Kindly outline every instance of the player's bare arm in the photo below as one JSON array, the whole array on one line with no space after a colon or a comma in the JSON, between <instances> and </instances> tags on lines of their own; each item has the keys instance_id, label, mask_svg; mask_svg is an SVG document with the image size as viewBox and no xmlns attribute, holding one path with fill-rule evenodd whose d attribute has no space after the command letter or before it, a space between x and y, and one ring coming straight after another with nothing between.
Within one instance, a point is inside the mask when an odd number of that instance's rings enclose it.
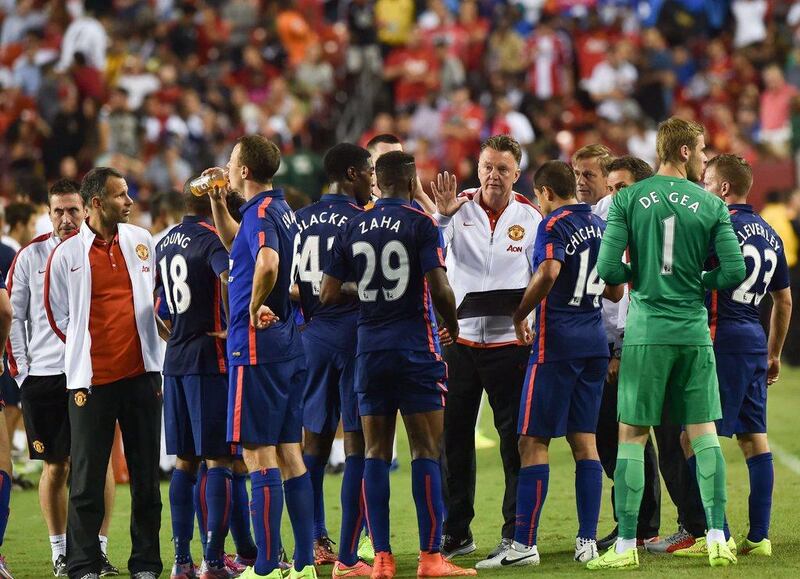
<instances>
[{"instance_id":1,"label":"player's bare arm","mask_svg":"<svg viewBox=\"0 0 800 579\"><path fill-rule=\"evenodd\" d=\"M532 344L533 336L529 326L528 317L535 307L548 295L560 273L562 265L560 261L553 259L547 259L540 264L529 284L517 309L512 317L517 338L523 344Z\"/></svg>"},{"instance_id":2,"label":"player's bare arm","mask_svg":"<svg viewBox=\"0 0 800 579\"><path fill-rule=\"evenodd\" d=\"M331 305L344 303L346 300L342 290L343 282L340 280L327 274L323 274L320 289L320 302L324 305Z\"/></svg>"},{"instance_id":3,"label":"player's bare arm","mask_svg":"<svg viewBox=\"0 0 800 579\"><path fill-rule=\"evenodd\" d=\"M428 272L425 276L430 288L431 296L436 311L443 320L445 327L448 331L450 344L458 338L459 330L456 309L455 297L445 272L444 268L438 267Z\"/></svg>"},{"instance_id":4,"label":"player's bare arm","mask_svg":"<svg viewBox=\"0 0 800 579\"><path fill-rule=\"evenodd\" d=\"M607 299L617 304L622 298L624 294L624 284L619 284L617 285L606 285L603 294L602 293L603 298Z\"/></svg>"},{"instance_id":5,"label":"player's bare arm","mask_svg":"<svg viewBox=\"0 0 800 579\"><path fill-rule=\"evenodd\" d=\"M433 193L437 211L443 216L452 217L469 199L466 197L458 197L456 177L448 172L444 172L437 175L436 181L431 182L431 189Z\"/></svg>"},{"instance_id":6,"label":"player's bare arm","mask_svg":"<svg viewBox=\"0 0 800 579\"><path fill-rule=\"evenodd\" d=\"M232 217L227 207L226 201L229 189L215 186L210 189L208 193L215 225L219 235L220 239L228 252L230 252L233 241L239 229L239 225ZM220 168L216 167L205 170L202 175L204 175L224 170Z\"/></svg>"},{"instance_id":7,"label":"player's bare arm","mask_svg":"<svg viewBox=\"0 0 800 579\"><path fill-rule=\"evenodd\" d=\"M228 293L228 278L229 272L226 271L221 273L219 277L220 281L221 296L224 314L226 320L230 320L229 302ZM228 332L227 328L220 331L207 332L207 335L221 339L227 339Z\"/></svg>"},{"instance_id":8,"label":"player's bare arm","mask_svg":"<svg viewBox=\"0 0 800 579\"><path fill-rule=\"evenodd\" d=\"M264 303L274 287L278 277L279 259L278 253L271 248L265 247L260 250L256 259L253 281L251 300L249 309L251 325L257 329L262 330L277 322L278 318Z\"/></svg>"},{"instance_id":9,"label":"player's bare arm","mask_svg":"<svg viewBox=\"0 0 800 579\"><path fill-rule=\"evenodd\" d=\"M771 385L778 381L780 370L780 359L784 343L788 330L792 308L791 288L785 288L770 293L773 300L773 306L770 321L770 328L768 340L768 359L767 384Z\"/></svg>"},{"instance_id":10,"label":"player's bare arm","mask_svg":"<svg viewBox=\"0 0 800 579\"><path fill-rule=\"evenodd\" d=\"M0 291L0 339L2 339L2 343L6 343L10 332L12 319L12 310L10 300L7 291ZM3 371L3 367L0 365L0 375Z\"/></svg>"}]
</instances>

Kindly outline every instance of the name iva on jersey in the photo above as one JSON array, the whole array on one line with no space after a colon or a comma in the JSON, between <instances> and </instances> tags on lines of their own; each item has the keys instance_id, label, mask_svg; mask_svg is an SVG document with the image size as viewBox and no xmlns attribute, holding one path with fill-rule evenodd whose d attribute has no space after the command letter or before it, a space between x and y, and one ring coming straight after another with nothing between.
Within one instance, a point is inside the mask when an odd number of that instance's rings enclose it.
<instances>
[{"instance_id":1,"label":"name iva on jersey","mask_svg":"<svg viewBox=\"0 0 800 579\"><path fill-rule=\"evenodd\" d=\"M700 201L695 201L690 204L689 202L691 199L689 196L675 192L671 192L667 197L670 202L687 208L696 214L700 205ZM640 203L645 209L649 209L652 205L660 203L661 199L657 196L656 192L650 192L649 196L645 196L638 199Z\"/></svg>"},{"instance_id":2,"label":"name iva on jersey","mask_svg":"<svg viewBox=\"0 0 800 579\"><path fill-rule=\"evenodd\" d=\"M742 229L736 232L738 237L740 238L740 246L743 246L748 239L753 236L761 236L766 240L775 251L780 251L780 244L777 238L774 236L761 225L757 223L748 223L743 225Z\"/></svg>"}]
</instances>

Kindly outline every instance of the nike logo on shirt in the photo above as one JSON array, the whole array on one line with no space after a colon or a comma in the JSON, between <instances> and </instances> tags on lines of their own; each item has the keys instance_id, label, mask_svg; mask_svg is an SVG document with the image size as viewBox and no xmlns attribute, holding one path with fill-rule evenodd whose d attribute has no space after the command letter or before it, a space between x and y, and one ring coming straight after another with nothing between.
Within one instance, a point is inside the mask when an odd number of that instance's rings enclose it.
<instances>
[{"instance_id":1,"label":"nike logo on shirt","mask_svg":"<svg viewBox=\"0 0 800 579\"><path fill-rule=\"evenodd\" d=\"M74 272L80 269L83 266L79 266L77 267L71 267L70 270L72 272Z\"/></svg>"}]
</instances>

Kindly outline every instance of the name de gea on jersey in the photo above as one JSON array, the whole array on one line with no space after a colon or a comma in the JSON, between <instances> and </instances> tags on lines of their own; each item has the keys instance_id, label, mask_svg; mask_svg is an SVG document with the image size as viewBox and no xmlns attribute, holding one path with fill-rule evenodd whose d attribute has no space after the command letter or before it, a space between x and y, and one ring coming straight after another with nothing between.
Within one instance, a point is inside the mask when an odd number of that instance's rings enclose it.
<instances>
[{"instance_id":1,"label":"name de gea on jersey","mask_svg":"<svg viewBox=\"0 0 800 579\"><path fill-rule=\"evenodd\" d=\"M687 195L675 192L670 192L667 197L670 202L686 208L696 214L700 206L700 201L696 200L689 204L692 198ZM661 200L658 196L655 191L654 191L638 199L639 203L647 210L655 204L661 203Z\"/></svg>"}]
</instances>

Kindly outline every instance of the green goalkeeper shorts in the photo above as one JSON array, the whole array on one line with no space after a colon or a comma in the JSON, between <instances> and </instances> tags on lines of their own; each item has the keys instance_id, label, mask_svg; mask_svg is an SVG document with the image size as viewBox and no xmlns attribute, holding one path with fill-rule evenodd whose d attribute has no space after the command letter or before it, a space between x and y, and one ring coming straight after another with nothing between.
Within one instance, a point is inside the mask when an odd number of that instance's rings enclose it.
<instances>
[{"instance_id":1,"label":"green goalkeeper shorts","mask_svg":"<svg viewBox=\"0 0 800 579\"><path fill-rule=\"evenodd\" d=\"M619 375L618 396L618 420L623 423L636 426L652 426L660 424L664 405L668 408L673 422L680 425L706 423L720 419L722 415L713 346L645 345L623 346Z\"/></svg>"}]
</instances>

